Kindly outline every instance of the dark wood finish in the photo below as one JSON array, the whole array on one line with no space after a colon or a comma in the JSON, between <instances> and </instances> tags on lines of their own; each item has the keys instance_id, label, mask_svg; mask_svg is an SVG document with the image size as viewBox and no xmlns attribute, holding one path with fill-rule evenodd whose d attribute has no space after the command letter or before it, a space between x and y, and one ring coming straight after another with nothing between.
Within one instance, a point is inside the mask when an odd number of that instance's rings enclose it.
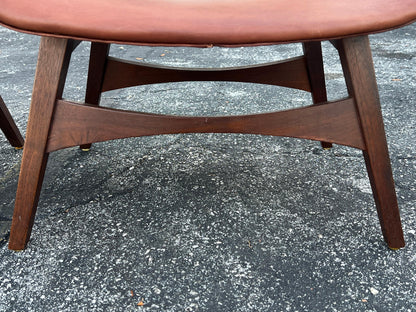
<instances>
[{"instance_id":1,"label":"dark wood finish","mask_svg":"<svg viewBox=\"0 0 416 312\"><path fill-rule=\"evenodd\" d=\"M404 243L381 112L370 49L367 36L333 41L339 52L349 92L349 98L327 103L321 44L314 42L304 44L304 55L284 62L229 69L185 69L150 66L108 58L109 44L92 43L88 82L85 105L61 100L71 53L78 43L72 40L52 38L42 38L28 124L26 146L24 150L10 237L9 248L16 250L23 249L29 239L49 152L68 147L121 138L174 133L246 133L295 137L351 146L363 150L384 237L389 247L394 248L404 247ZM117 110L98 106L101 92L132 86L154 83L188 81L234 81L270 84L295 88L312 92L314 105L285 111L237 116L207 117L172 116Z\"/></svg>"},{"instance_id":2,"label":"dark wood finish","mask_svg":"<svg viewBox=\"0 0 416 312\"><path fill-rule=\"evenodd\" d=\"M94 105L99 105L100 100L101 96L102 88L106 67L108 54L110 48L110 44L93 42L91 44L90 58L86 91L85 102L86 103ZM91 148L91 143L80 145L80 149L87 150Z\"/></svg>"},{"instance_id":3,"label":"dark wood finish","mask_svg":"<svg viewBox=\"0 0 416 312\"><path fill-rule=\"evenodd\" d=\"M199 69L192 69L169 67L132 62L109 57L102 92L107 91L134 86L157 83L189 81L224 81L247 82L289 87L307 91L311 91L304 57L300 56L288 60L271 63L248 66L229 68Z\"/></svg>"},{"instance_id":4,"label":"dark wood finish","mask_svg":"<svg viewBox=\"0 0 416 312\"><path fill-rule=\"evenodd\" d=\"M356 104L362 127L362 131L365 143L365 148L363 152L377 208L378 215L385 240L390 248L400 248L405 245L403 235L390 161L380 105L378 92L369 42L367 36L361 37L347 38L338 41L336 45L339 52L347 85L348 91L355 99Z\"/></svg>"},{"instance_id":5,"label":"dark wood finish","mask_svg":"<svg viewBox=\"0 0 416 312\"><path fill-rule=\"evenodd\" d=\"M48 38L42 37L40 45L38 63L35 77L34 88L28 122L26 142L23 155L20 174L10 235L9 248L15 250L19 250L24 249L30 236L37 207L37 204L46 166L48 155L46 151L47 140L55 102L57 98L61 98L71 54L73 47L72 41L65 39Z\"/></svg>"},{"instance_id":6,"label":"dark wood finish","mask_svg":"<svg viewBox=\"0 0 416 312\"><path fill-rule=\"evenodd\" d=\"M325 81L324 66L323 62L321 42L317 41L318 42L307 42L303 43L303 51L305 56L308 73L309 80L311 87L311 91L313 103L317 105L327 102L327 94ZM322 148L327 149L332 148L332 143L328 142L321 142Z\"/></svg>"},{"instance_id":7,"label":"dark wood finish","mask_svg":"<svg viewBox=\"0 0 416 312\"><path fill-rule=\"evenodd\" d=\"M70 50L68 51L72 53L79 45L80 45L82 41L78 40L70 40L69 44Z\"/></svg>"},{"instance_id":8,"label":"dark wood finish","mask_svg":"<svg viewBox=\"0 0 416 312\"><path fill-rule=\"evenodd\" d=\"M123 138L163 134L186 133L245 133L293 137L317 140L325 140L362 149L365 147L361 135L360 128L353 99L347 99L339 101L317 106L312 106L278 112L249 115L218 117L194 117L159 115L155 114L133 112L73 103L65 101L58 101L51 128L49 140L47 147L48 152L89 142L96 142Z\"/></svg>"},{"instance_id":9,"label":"dark wood finish","mask_svg":"<svg viewBox=\"0 0 416 312\"><path fill-rule=\"evenodd\" d=\"M312 106L271 113L249 115L218 117L193 117L161 115L119 110L89 105L78 104L65 101L58 101L56 107L47 148L48 152L89 142L97 142L125 138L161 134L186 133L246 133L294 137L321 141L325 140L362 149L364 145L353 99L346 99L340 101L317 106Z\"/></svg>"},{"instance_id":10,"label":"dark wood finish","mask_svg":"<svg viewBox=\"0 0 416 312\"><path fill-rule=\"evenodd\" d=\"M22 148L24 144L24 140L10 113L5 104L1 96L0 97L0 127L1 129L12 146L16 148Z\"/></svg>"},{"instance_id":11,"label":"dark wood finish","mask_svg":"<svg viewBox=\"0 0 416 312\"><path fill-rule=\"evenodd\" d=\"M311 86L311 90L313 102L315 104L323 103L327 102L327 94L325 82L324 67L323 63L322 54L321 42L304 42L303 45L303 49L306 60L306 64L308 72L308 76Z\"/></svg>"}]
</instances>

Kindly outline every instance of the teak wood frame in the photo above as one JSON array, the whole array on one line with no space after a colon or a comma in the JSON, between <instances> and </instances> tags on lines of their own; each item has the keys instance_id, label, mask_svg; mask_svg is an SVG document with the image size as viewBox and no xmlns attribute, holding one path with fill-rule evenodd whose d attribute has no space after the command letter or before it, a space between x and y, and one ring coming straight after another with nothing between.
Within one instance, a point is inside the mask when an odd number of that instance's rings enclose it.
<instances>
[{"instance_id":1,"label":"teak wood frame","mask_svg":"<svg viewBox=\"0 0 416 312\"><path fill-rule=\"evenodd\" d=\"M194 70L141 65L108 57L110 44L93 42L91 48L90 63L85 104L79 104L61 99L71 54L79 42L69 39L46 37L41 38L38 62L28 123L26 143L23 156L10 237L9 248L15 250L24 249L30 237L49 152L76 145L89 149L90 143L121 138L173 133L207 132L222 133L246 133L295 137L321 141L324 147L329 147L332 142L362 149L366 163L384 239L390 248L404 247L404 241L382 118L368 36L332 40L339 53L349 94L348 98L327 102L320 41L303 43L304 55L282 62L230 69ZM160 115L111 109L98 106L102 92L127 87L159 82L196 81L211 81L216 80L261 83L295 88L311 92L314 105L278 112L238 116L210 117L192 117Z\"/></svg>"},{"instance_id":2,"label":"teak wood frame","mask_svg":"<svg viewBox=\"0 0 416 312\"><path fill-rule=\"evenodd\" d=\"M5 104L1 96L0 97L0 127L1 129L12 146L18 149L22 148L24 144L24 140L10 113Z\"/></svg>"}]
</instances>

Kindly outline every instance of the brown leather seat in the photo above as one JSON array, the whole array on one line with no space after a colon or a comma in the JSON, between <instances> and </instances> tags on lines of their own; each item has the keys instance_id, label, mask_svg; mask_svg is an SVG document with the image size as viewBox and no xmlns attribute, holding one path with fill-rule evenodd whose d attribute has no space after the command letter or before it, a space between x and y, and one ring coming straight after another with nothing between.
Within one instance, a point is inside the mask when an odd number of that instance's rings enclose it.
<instances>
[{"instance_id":1,"label":"brown leather seat","mask_svg":"<svg viewBox=\"0 0 416 312\"><path fill-rule=\"evenodd\" d=\"M123 42L135 44L201 45L238 45L276 43L299 41L331 39L354 35L373 33L401 26L411 22L416 19L416 0L351 0L347 1L333 0L308 1L302 0L121 0L74 0L68 1L46 0L1 0L0 22L7 26L29 32L41 34L110 42Z\"/></svg>"},{"instance_id":2,"label":"brown leather seat","mask_svg":"<svg viewBox=\"0 0 416 312\"><path fill-rule=\"evenodd\" d=\"M326 147L334 143L350 146L362 150L371 184L384 239L390 248L401 248L405 245L382 118L368 34L402 26L416 20L416 0L194 0L0 0L0 23L16 30L42 35L29 119L9 243L9 249L24 249L30 237L49 153L63 148L80 145L88 148L91 143L123 138L172 133L246 133L294 137L319 141ZM170 116L111 109L99 106L101 93L115 89L154 83L197 80L213 81L217 80L261 83L294 88L311 92L313 105L289 110L241 116ZM303 55L285 61L230 69L179 69L129 62L109 56L109 49L112 42L137 44L203 46L218 45L237 46L295 42L303 42ZM81 40L92 41L85 103L77 103L62 99L63 90L72 52ZM349 97L328 102L320 41L329 39L339 52Z\"/></svg>"}]
</instances>

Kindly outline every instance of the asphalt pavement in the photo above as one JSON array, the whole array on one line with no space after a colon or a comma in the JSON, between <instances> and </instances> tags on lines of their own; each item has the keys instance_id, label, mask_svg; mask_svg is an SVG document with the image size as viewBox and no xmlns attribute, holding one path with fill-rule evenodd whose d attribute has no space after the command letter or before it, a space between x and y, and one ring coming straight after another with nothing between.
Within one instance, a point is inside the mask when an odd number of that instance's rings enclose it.
<instances>
[{"instance_id":1,"label":"asphalt pavement","mask_svg":"<svg viewBox=\"0 0 416 312\"><path fill-rule=\"evenodd\" d=\"M319 142L267 136L230 134L184 134L134 138L94 144L88 153L72 147L50 155L31 239L25 251L16 252L6 249L17 184L22 151L13 149L0 132L0 311L309 311L416 311L416 23L403 28L370 37L393 170L407 247L398 251L389 250L383 240L361 151L337 145L327 151L321 148ZM212 82L159 84L103 93L102 106L178 115L209 115L242 114L271 111L308 105L312 102L309 93L279 87L238 83ZM140 62L193 67L222 67L268 62L301 54L301 45L291 45L248 48L185 48L112 46L111 54ZM25 132L35 69L39 38L0 28L0 93L21 130ZM90 44L82 43L74 52L64 98L82 102L85 89ZM327 41L323 46L329 99L337 99L347 94L337 54Z\"/></svg>"}]
</instances>

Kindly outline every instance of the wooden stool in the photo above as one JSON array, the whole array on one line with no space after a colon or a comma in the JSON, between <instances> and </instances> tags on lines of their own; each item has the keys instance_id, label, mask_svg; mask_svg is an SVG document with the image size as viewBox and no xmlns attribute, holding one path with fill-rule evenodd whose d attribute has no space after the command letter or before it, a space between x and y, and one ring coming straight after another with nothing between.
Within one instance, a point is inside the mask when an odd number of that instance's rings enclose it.
<instances>
[{"instance_id":1,"label":"wooden stool","mask_svg":"<svg viewBox=\"0 0 416 312\"><path fill-rule=\"evenodd\" d=\"M318 0L314 1L292 0L213 0L209 1L157 0L75 0L67 1L45 0L1 0L0 22L5 26L20 31L42 36L20 176L10 237L9 248L16 250L25 248L30 236L42 182L49 153L63 148L113 139L170 133L211 132L248 133L302 138L350 146L363 150L384 238L390 248L404 247L404 241L384 130L368 35L402 26L416 21L416 0L385 1L381 0ZM195 80L211 81L216 80L262 83L301 89L312 93L314 105L286 111L242 116L210 117L190 117L168 116L111 109L98 106L101 92L144 84ZM194 46L198 47L223 46L243 46L303 42L304 55L282 62L231 69L191 70L137 64L108 57L110 43L140 45ZM79 104L61 99L71 54L81 39L92 42L86 99L86 104ZM327 102L320 44L322 40L330 40L339 53L349 94L348 98Z\"/></svg>"},{"instance_id":2,"label":"wooden stool","mask_svg":"<svg viewBox=\"0 0 416 312\"><path fill-rule=\"evenodd\" d=\"M0 127L1 129L12 146L18 149L22 148L24 144L24 140L12 117L3 100L0 95Z\"/></svg>"}]
</instances>

